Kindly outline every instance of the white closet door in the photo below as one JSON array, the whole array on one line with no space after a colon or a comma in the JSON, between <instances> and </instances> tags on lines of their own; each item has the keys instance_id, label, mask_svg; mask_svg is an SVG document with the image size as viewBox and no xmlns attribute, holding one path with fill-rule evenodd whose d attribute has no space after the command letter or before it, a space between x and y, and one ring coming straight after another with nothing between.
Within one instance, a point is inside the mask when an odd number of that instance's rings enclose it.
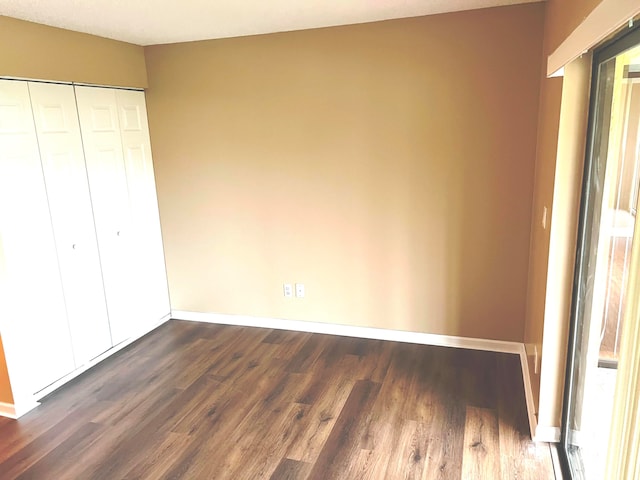
<instances>
[{"instance_id":1,"label":"white closet door","mask_svg":"<svg viewBox=\"0 0 640 480\"><path fill-rule=\"evenodd\" d=\"M144 92L140 91L116 90L125 165L126 169L128 189L131 202L136 255L141 260L140 283L141 288L139 292L143 308L143 320L148 325L156 322L166 315L170 313L170 308L159 214L158 208Z\"/></svg>"},{"instance_id":2,"label":"white closet door","mask_svg":"<svg viewBox=\"0 0 640 480\"><path fill-rule=\"evenodd\" d=\"M58 255L76 366L79 367L109 349L112 345L94 223L73 86L67 85L29 82L29 88L42 161Z\"/></svg>"},{"instance_id":3,"label":"white closet door","mask_svg":"<svg viewBox=\"0 0 640 480\"><path fill-rule=\"evenodd\" d=\"M136 301L137 290L139 286L137 275L139 261L134 254L131 226L130 202L123 156L115 90L111 89L90 87L75 87L76 96L97 234L112 338L114 346L128 338L137 331L141 312Z\"/></svg>"},{"instance_id":4,"label":"white closet door","mask_svg":"<svg viewBox=\"0 0 640 480\"><path fill-rule=\"evenodd\" d=\"M0 301L2 306L0 325L14 395L18 403L75 369L54 239L28 90L26 82L0 80L0 251Z\"/></svg>"}]
</instances>

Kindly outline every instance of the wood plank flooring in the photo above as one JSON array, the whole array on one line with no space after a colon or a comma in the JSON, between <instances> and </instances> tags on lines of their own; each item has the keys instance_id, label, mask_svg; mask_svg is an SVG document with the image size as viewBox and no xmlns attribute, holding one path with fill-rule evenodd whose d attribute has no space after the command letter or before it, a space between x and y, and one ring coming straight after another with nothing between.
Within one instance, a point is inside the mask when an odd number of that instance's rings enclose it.
<instances>
[{"instance_id":1,"label":"wood plank flooring","mask_svg":"<svg viewBox=\"0 0 640 480\"><path fill-rule=\"evenodd\" d=\"M513 355L294 332L171 321L47 397L41 406L17 421L0 418L0 479L93 479L273 479L286 480L375 479L554 479L549 445L530 442L519 358Z\"/></svg>"}]
</instances>

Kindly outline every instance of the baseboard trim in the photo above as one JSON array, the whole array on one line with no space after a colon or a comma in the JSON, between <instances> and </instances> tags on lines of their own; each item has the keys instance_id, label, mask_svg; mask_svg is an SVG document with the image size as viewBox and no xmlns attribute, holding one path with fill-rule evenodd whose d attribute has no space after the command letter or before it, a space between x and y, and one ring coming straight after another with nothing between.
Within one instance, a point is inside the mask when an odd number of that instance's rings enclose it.
<instances>
[{"instance_id":1,"label":"baseboard trim","mask_svg":"<svg viewBox=\"0 0 640 480\"><path fill-rule=\"evenodd\" d=\"M24 402L17 402L13 404L5 402L0 402L0 416L9 418L13 419L17 419L35 408L40 404L34 401L29 400Z\"/></svg>"},{"instance_id":2,"label":"baseboard trim","mask_svg":"<svg viewBox=\"0 0 640 480\"><path fill-rule=\"evenodd\" d=\"M165 323L171 318L171 314L166 314L162 319L138 332L128 339L114 346L105 352L84 365L58 380L44 389L34 394L33 398L38 401L67 383L116 353L133 343Z\"/></svg>"},{"instance_id":3,"label":"baseboard trim","mask_svg":"<svg viewBox=\"0 0 640 480\"><path fill-rule=\"evenodd\" d=\"M0 402L0 416L7 417L13 419L17 419L16 411L15 406L16 405L4 402Z\"/></svg>"},{"instance_id":4,"label":"baseboard trim","mask_svg":"<svg viewBox=\"0 0 640 480\"><path fill-rule=\"evenodd\" d=\"M430 345L519 354L524 348L521 344L514 342L443 335L377 328L336 324L248 316L172 310L172 318L180 320L196 321L208 323L243 326L326 334L353 337L394 341Z\"/></svg>"},{"instance_id":5,"label":"baseboard trim","mask_svg":"<svg viewBox=\"0 0 640 480\"><path fill-rule=\"evenodd\" d=\"M561 436L561 429L558 427L537 425L534 436L533 440L538 442L559 443Z\"/></svg>"},{"instance_id":6,"label":"baseboard trim","mask_svg":"<svg viewBox=\"0 0 640 480\"><path fill-rule=\"evenodd\" d=\"M516 354L520 356L526 403L531 434L534 441L537 430L537 425L526 351L523 343L486 339L423 333L398 330L303 321L249 316L172 310L172 319L209 323L295 331L391 341L438 346Z\"/></svg>"},{"instance_id":7,"label":"baseboard trim","mask_svg":"<svg viewBox=\"0 0 640 480\"><path fill-rule=\"evenodd\" d=\"M527 354L526 348L524 344L520 344L520 350L519 354L520 356L523 380L524 390L530 430L532 440L536 441L535 433L537 429L537 418L535 410L535 405L531 383L530 371L528 365L529 357Z\"/></svg>"}]
</instances>

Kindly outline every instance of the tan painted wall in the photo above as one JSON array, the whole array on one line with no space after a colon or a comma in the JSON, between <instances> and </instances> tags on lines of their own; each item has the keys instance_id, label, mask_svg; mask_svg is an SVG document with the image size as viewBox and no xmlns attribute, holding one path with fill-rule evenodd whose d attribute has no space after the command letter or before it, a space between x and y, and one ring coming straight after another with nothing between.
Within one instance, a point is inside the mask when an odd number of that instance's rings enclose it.
<instances>
[{"instance_id":1,"label":"tan painted wall","mask_svg":"<svg viewBox=\"0 0 640 480\"><path fill-rule=\"evenodd\" d=\"M543 76L541 81L540 110L538 126L538 141L536 159L536 178L534 191L529 264L529 277L525 331L525 343L530 346L536 345L541 353L545 318L545 306L547 291L547 280L555 274L548 272L550 228L553 221L553 196L556 166L559 120L563 83L561 78L547 78ZM547 58L602 0L547 0L545 13L544 60L546 66ZM534 372L533 360L530 356L530 373L535 404L538 411L539 396L541 377ZM541 224L544 205L548 208L548 225L545 231ZM560 400L555 397L546 399L547 403L554 403L552 410L557 411ZM551 374L550 384L557 386L557 371ZM553 331L565 331L558 326L554 326ZM569 318L563 320L566 326ZM555 413L546 417L556 417ZM586 137L580 140L586 143Z\"/></svg>"},{"instance_id":2,"label":"tan painted wall","mask_svg":"<svg viewBox=\"0 0 640 480\"><path fill-rule=\"evenodd\" d=\"M542 39L543 4L526 5L308 31L145 48L150 85L147 96L152 143L173 309L286 318L518 341L523 338ZM305 282L308 295L303 299L283 299L282 283Z\"/></svg>"},{"instance_id":3,"label":"tan painted wall","mask_svg":"<svg viewBox=\"0 0 640 480\"><path fill-rule=\"evenodd\" d=\"M603 0L546 0L546 7L545 34L545 51L547 55L551 54L558 47L602 1Z\"/></svg>"},{"instance_id":4,"label":"tan painted wall","mask_svg":"<svg viewBox=\"0 0 640 480\"><path fill-rule=\"evenodd\" d=\"M14 400L13 401L13 397L4 355L4 349L1 337L0 338L0 402L8 403L12 404Z\"/></svg>"},{"instance_id":5,"label":"tan painted wall","mask_svg":"<svg viewBox=\"0 0 640 480\"><path fill-rule=\"evenodd\" d=\"M546 295L547 289L550 227L553 216L553 196L556 166L559 121L563 78L546 78L544 71L541 77L536 166L536 172L532 215L528 290L524 341L529 347L537 346L540 355L542 348ZM547 58L602 0L547 0L545 10L545 29L543 53L545 72ZM538 411L540 383L540 374L535 373L534 359L530 355L529 363L534 401ZM542 228L542 216L545 205L548 209L546 230Z\"/></svg>"},{"instance_id":6,"label":"tan painted wall","mask_svg":"<svg viewBox=\"0 0 640 480\"><path fill-rule=\"evenodd\" d=\"M0 76L27 78L59 81L91 83L116 86L147 87L147 79L143 47L94 36L60 29L0 16ZM13 403L9 382L4 352L0 346L0 402Z\"/></svg>"},{"instance_id":7,"label":"tan painted wall","mask_svg":"<svg viewBox=\"0 0 640 480\"><path fill-rule=\"evenodd\" d=\"M540 110L538 129L538 143L532 217L528 292L524 340L528 347L530 376L537 411L540 381L539 370L536 374L535 361L533 353L534 345L540 355L542 351L542 337L544 320L550 228L552 216L552 206L557 150L557 135L560 112L560 102L563 78L545 79L541 85ZM546 229L542 227L542 223L545 207L547 207Z\"/></svg>"},{"instance_id":8,"label":"tan painted wall","mask_svg":"<svg viewBox=\"0 0 640 480\"><path fill-rule=\"evenodd\" d=\"M90 35L0 16L0 54L0 76L99 84L116 86L147 87L147 80L143 48L139 46Z\"/></svg>"},{"instance_id":9,"label":"tan painted wall","mask_svg":"<svg viewBox=\"0 0 640 480\"><path fill-rule=\"evenodd\" d=\"M554 192L554 207L549 244L548 274L546 294L541 372L545 379L541 379L540 391L539 424L545 426L559 426L561 417L566 355L571 307L578 224L585 154L591 74L591 54L587 54L566 66L561 104Z\"/></svg>"},{"instance_id":10,"label":"tan painted wall","mask_svg":"<svg viewBox=\"0 0 640 480\"><path fill-rule=\"evenodd\" d=\"M524 336L524 342L527 347L529 371L536 413L538 411L540 383L540 371L546 295L550 229L553 213L553 194L557 151L558 131L563 78L546 78L546 68L542 69L540 77L539 115L537 129L537 142L532 214L531 218L528 281ZM543 43L543 64L545 67L549 48L549 35L546 34ZM549 1L545 9L545 28L549 28ZM546 228L543 228L542 223L545 206L547 210ZM538 359L537 370L534 349L537 349Z\"/></svg>"}]
</instances>

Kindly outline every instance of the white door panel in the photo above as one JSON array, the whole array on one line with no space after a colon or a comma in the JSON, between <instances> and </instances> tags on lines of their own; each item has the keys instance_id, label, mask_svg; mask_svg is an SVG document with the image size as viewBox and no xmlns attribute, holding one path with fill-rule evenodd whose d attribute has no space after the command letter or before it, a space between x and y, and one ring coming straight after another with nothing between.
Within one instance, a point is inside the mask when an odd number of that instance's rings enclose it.
<instances>
[{"instance_id":1,"label":"white door panel","mask_svg":"<svg viewBox=\"0 0 640 480\"><path fill-rule=\"evenodd\" d=\"M170 308L161 232L149 135L144 92L137 91L117 90L116 94L117 98L126 171L137 242L136 249L142 262L142 285L146 286L142 294L146 321L155 322L170 312Z\"/></svg>"},{"instance_id":2,"label":"white door panel","mask_svg":"<svg viewBox=\"0 0 640 480\"><path fill-rule=\"evenodd\" d=\"M112 346L92 209L73 86L69 85L50 84L29 82L29 86L41 156L57 247L71 335L77 368L102 353Z\"/></svg>"},{"instance_id":3,"label":"white door panel","mask_svg":"<svg viewBox=\"0 0 640 480\"><path fill-rule=\"evenodd\" d=\"M72 371L74 363L54 239L27 84L23 82L0 80L0 234L3 252L0 274L2 317L0 324L14 395L18 402Z\"/></svg>"},{"instance_id":4,"label":"white door panel","mask_svg":"<svg viewBox=\"0 0 640 480\"><path fill-rule=\"evenodd\" d=\"M113 344L120 343L136 332L141 312L136 297L136 289L139 283L137 273L139 260L135 254L128 187L122 149L115 90L111 89L90 87L75 87L78 111L84 146L85 155L104 281Z\"/></svg>"}]
</instances>

